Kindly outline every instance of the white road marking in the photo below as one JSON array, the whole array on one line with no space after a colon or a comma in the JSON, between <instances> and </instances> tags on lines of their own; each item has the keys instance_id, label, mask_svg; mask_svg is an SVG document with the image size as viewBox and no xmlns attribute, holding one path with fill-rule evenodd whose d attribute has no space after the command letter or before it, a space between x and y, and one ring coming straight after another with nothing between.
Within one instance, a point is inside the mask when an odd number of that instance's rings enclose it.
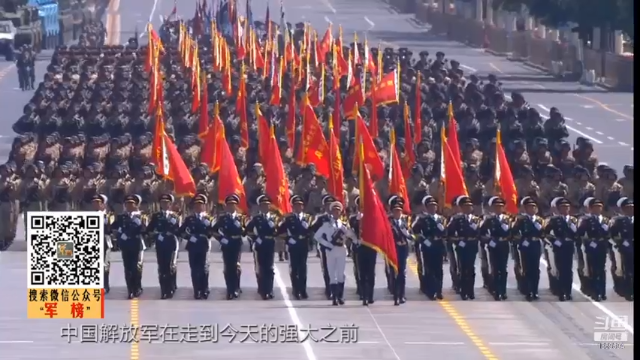
<instances>
[{"instance_id":1,"label":"white road marking","mask_svg":"<svg viewBox=\"0 0 640 360\"><path fill-rule=\"evenodd\" d=\"M472 72L477 72L477 69L470 67L469 66L460 64L460 68L461 67L464 69L468 70Z\"/></svg>"},{"instance_id":2,"label":"white road marking","mask_svg":"<svg viewBox=\"0 0 640 360\"><path fill-rule=\"evenodd\" d=\"M390 342L378 322L374 315L369 308L368 306L366 309L374 323L379 332L382 336L384 340L394 355L397 360L401 360L401 359L395 349Z\"/></svg>"},{"instance_id":3,"label":"white road marking","mask_svg":"<svg viewBox=\"0 0 640 360\"><path fill-rule=\"evenodd\" d=\"M582 125L582 123L580 122L575 122L579 125Z\"/></svg>"},{"instance_id":4,"label":"white road marking","mask_svg":"<svg viewBox=\"0 0 640 360\"><path fill-rule=\"evenodd\" d=\"M625 146L629 146L629 144L623 142L619 142L620 145Z\"/></svg>"},{"instance_id":5,"label":"white road marking","mask_svg":"<svg viewBox=\"0 0 640 360\"><path fill-rule=\"evenodd\" d=\"M543 342L490 342L486 345L493 346L549 346L550 344L551 343Z\"/></svg>"},{"instance_id":6,"label":"white road marking","mask_svg":"<svg viewBox=\"0 0 640 360\"><path fill-rule=\"evenodd\" d=\"M337 11L330 2L329 0L322 0L322 1L334 14L338 12Z\"/></svg>"},{"instance_id":7,"label":"white road marking","mask_svg":"<svg viewBox=\"0 0 640 360\"><path fill-rule=\"evenodd\" d=\"M565 124L566 128L570 130L588 139L589 139L598 144L602 144L604 143L600 140L595 138L581 131L570 126ZM536 105L545 111L550 112L550 109L543 105L539 104ZM575 122L579 125L581 125L581 123L577 122Z\"/></svg>"},{"instance_id":8,"label":"white road marking","mask_svg":"<svg viewBox=\"0 0 640 360\"><path fill-rule=\"evenodd\" d=\"M623 119L615 119L615 121L619 122L623 122L627 120Z\"/></svg>"},{"instance_id":9,"label":"white road marking","mask_svg":"<svg viewBox=\"0 0 640 360\"><path fill-rule=\"evenodd\" d=\"M277 285L280 291L284 303L287 308L290 317L292 321L298 328L298 336L303 337L304 335L301 330L303 327L302 323L292 302L290 298L284 281L277 267L274 267L274 278ZM317 360L314 352L309 342L306 341L301 343L303 347L306 354L308 360Z\"/></svg>"},{"instance_id":10,"label":"white road marking","mask_svg":"<svg viewBox=\"0 0 640 360\"><path fill-rule=\"evenodd\" d=\"M372 30L374 28L375 24L374 22L370 20L367 16L364 16L364 20L370 25L370 28L367 30Z\"/></svg>"},{"instance_id":11,"label":"white road marking","mask_svg":"<svg viewBox=\"0 0 640 360\"><path fill-rule=\"evenodd\" d=\"M614 138L610 136L606 137L610 140L614 140Z\"/></svg>"},{"instance_id":12,"label":"white road marking","mask_svg":"<svg viewBox=\"0 0 640 360\"><path fill-rule=\"evenodd\" d=\"M596 133L600 135L605 135L600 131L596 131Z\"/></svg>"},{"instance_id":13,"label":"white road marking","mask_svg":"<svg viewBox=\"0 0 640 360\"><path fill-rule=\"evenodd\" d=\"M465 343L463 342L406 342L403 344L408 345L437 345L452 346L456 346L465 345Z\"/></svg>"},{"instance_id":14,"label":"white road marking","mask_svg":"<svg viewBox=\"0 0 640 360\"><path fill-rule=\"evenodd\" d=\"M595 107L592 105L582 105L583 108L590 109Z\"/></svg>"},{"instance_id":15,"label":"white road marking","mask_svg":"<svg viewBox=\"0 0 640 360\"><path fill-rule=\"evenodd\" d=\"M586 127L586 129L591 131L592 130L594 129L591 127Z\"/></svg>"},{"instance_id":16,"label":"white road marking","mask_svg":"<svg viewBox=\"0 0 640 360\"><path fill-rule=\"evenodd\" d=\"M0 340L0 344L29 344L34 343L34 341L24 340Z\"/></svg>"},{"instance_id":17,"label":"white road marking","mask_svg":"<svg viewBox=\"0 0 640 360\"><path fill-rule=\"evenodd\" d=\"M327 23L332 24L332 22L326 15L324 18L326 22L329 22Z\"/></svg>"},{"instance_id":18,"label":"white road marking","mask_svg":"<svg viewBox=\"0 0 640 360\"><path fill-rule=\"evenodd\" d=\"M626 330L633 335L634 330L632 326L615 314L610 310L606 307L600 303L594 301L580 290L580 286L574 282L572 285L572 289L578 293L606 315L613 321L617 321ZM548 264L545 259L540 258L540 263L543 267L548 268Z\"/></svg>"}]
</instances>

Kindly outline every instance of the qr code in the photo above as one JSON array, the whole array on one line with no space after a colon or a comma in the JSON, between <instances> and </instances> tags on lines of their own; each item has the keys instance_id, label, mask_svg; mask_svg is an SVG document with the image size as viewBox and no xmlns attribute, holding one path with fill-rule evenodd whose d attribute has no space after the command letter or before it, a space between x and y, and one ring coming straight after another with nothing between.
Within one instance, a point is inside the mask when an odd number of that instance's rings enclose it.
<instances>
[{"instance_id":1,"label":"qr code","mask_svg":"<svg viewBox=\"0 0 640 360\"><path fill-rule=\"evenodd\" d=\"M28 287L37 289L56 288L102 288L104 276L104 232L103 215L99 212L27 212L28 269Z\"/></svg>"}]
</instances>

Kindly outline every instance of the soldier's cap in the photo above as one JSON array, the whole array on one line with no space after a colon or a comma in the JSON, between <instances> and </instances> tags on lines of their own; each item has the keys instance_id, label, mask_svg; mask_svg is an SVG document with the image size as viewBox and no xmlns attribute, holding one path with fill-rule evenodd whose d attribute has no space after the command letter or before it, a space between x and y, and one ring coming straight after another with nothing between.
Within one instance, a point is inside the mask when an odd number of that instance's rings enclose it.
<instances>
[{"instance_id":1,"label":"soldier's cap","mask_svg":"<svg viewBox=\"0 0 640 360\"><path fill-rule=\"evenodd\" d=\"M388 198L387 203L390 207L392 207L398 202L403 200L400 196L396 195L392 195Z\"/></svg>"},{"instance_id":2,"label":"soldier's cap","mask_svg":"<svg viewBox=\"0 0 640 360\"><path fill-rule=\"evenodd\" d=\"M458 206L473 205L473 203L470 197L466 196L461 196L457 199L456 203L457 201L456 205Z\"/></svg>"},{"instance_id":3,"label":"soldier's cap","mask_svg":"<svg viewBox=\"0 0 640 360\"><path fill-rule=\"evenodd\" d=\"M556 197L552 199L550 203L550 206L553 208L557 207L557 204L560 199L562 199L562 197Z\"/></svg>"},{"instance_id":4,"label":"soldier's cap","mask_svg":"<svg viewBox=\"0 0 640 360\"><path fill-rule=\"evenodd\" d=\"M266 195L261 195L257 197L256 202L257 205L266 204L271 204L271 202L270 198Z\"/></svg>"},{"instance_id":5,"label":"soldier's cap","mask_svg":"<svg viewBox=\"0 0 640 360\"><path fill-rule=\"evenodd\" d=\"M436 54L437 57L444 57L445 55L442 51L438 51Z\"/></svg>"},{"instance_id":6,"label":"soldier's cap","mask_svg":"<svg viewBox=\"0 0 640 360\"><path fill-rule=\"evenodd\" d=\"M489 197L488 203L487 201L488 206L499 205L505 205L505 200L498 196L494 196L490 198Z\"/></svg>"},{"instance_id":7,"label":"soldier's cap","mask_svg":"<svg viewBox=\"0 0 640 360\"><path fill-rule=\"evenodd\" d=\"M633 172L634 170L634 165L625 165L623 168L623 173L630 172L628 171Z\"/></svg>"},{"instance_id":8,"label":"soldier's cap","mask_svg":"<svg viewBox=\"0 0 640 360\"><path fill-rule=\"evenodd\" d=\"M570 201L567 199L563 197L562 197L558 199L555 205L557 208L561 207L570 206Z\"/></svg>"},{"instance_id":9,"label":"soldier's cap","mask_svg":"<svg viewBox=\"0 0 640 360\"><path fill-rule=\"evenodd\" d=\"M240 197L236 194L231 194L225 198L225 204L238 204L240 200Z\"/></svg>"},{"instance_id":10,"label":"soldier's cap","mask_svg":"<svg viewBox=\"0 0 640 360\"><path fill-rule=\"evenodd\" d=\"M452 200L451 205L454 206L458 206L459 204L458 200L463 196L461 195L457 196L455 196Z\"/></svg>"},{"instance_id":11,"label":"soldier's cap","mask_svg":"<svg viewBox=\"0 0 640 360\"><path fill-rule=\"evenodd\" d=\"M358 194L354 199L355 206L359 208L360 206L360 197Z\"/></svg>"},{"instance_id":12,"label":"soldier's cap","mask_svg":"<svg viewBox=\"0 0 640 360\"><path fill-rule=\"evenodd\" d=\"M141 196L136 194L137 195L129 195L125 197L125 203L133 203L137 205L141 205L139 204L143 201L142 200Z\"/></svg>"},{"instance_id":13,"label":"soldier's cap","mask_svg":"<svg viewBox=\"0 0 640 360\"><path fill-rule=\"evenodd\" d=\"M426 206L429 205L435 204L436 205L438 204L437 200L432 196L430 195L426 195L428 196L423 197L421 201L422 204Z\"/></svg>"},{"instance_id":14,"label":"soldier's cap","mask_svg":"<svg viewBox=\"0 0 640 360\"><path fill-rule=\"evenodd\" d=\"M163 194L164 195L161 195L160 199L161 203L163 201L171 202L174 202L175 198L172 194Z\"/></svg>"},{"instance_id":15,"label":"soldier's cap","mask_svg":"<svg viewBox=\"0 0 640 360\"><path fill-rule=\"evenodd\" d=\"M583 207L585 207L589 208L595 206L603 206L604 204L602 201L594 197L589 197L585 199L583 203Z\"/></svg>"},{"instance_id":16,"label":"soldier's cap","mask_svg":"<svg viewBox=\"0 0 640 360\"><path fill-rule=\"evenodd\" d=\"M202 194L198 194L193 198L194 203L206 204L208 203L208 199L206 195Z\"/></svg>"},{"instance_id":17,"label":"soldier's cap","mask_svg":"<svg viewBox=\"0 0 640 360\"><path fill-rule=\"evenodd\" d=\"M333 201L330 205L331 210L338 210L342 211L344 209L343 204L339 201Z\"/></svg>"},{"instance_id":18,"label":"soldier's cap","mask_svg":"<svg viewBox=\"0 0 640 360\"><path fill-rule=\"evenodd\" d=\"M526 196L520 201L520 205L523 206L537 205L536 201L530 196Z\"/></svg>"},{"instance_id":19,"label":"soldier's cap","mask_svg":"<svg viewBox=\"0 0 640 360\"><path fill-rule=\"evenodd\" d=\"M290 199L290 203L293 205L298 204L304 204L304 201L301 196L297 195L293 195Z\"/></svg>"},{"instance_id":20,"label":"soldier's cap","mask_svg":"<svg viewBox=\"0 0 640 360\"><path fill-rule=\"evenodd\" d=\"M336 199L331 195L327 194L322 197L322 201L323 205L326 205L330 203L336 202Z\"/></svg>"},{"instance_id":21,"label":"soldier's cap","mask_svg":"<svg viewBox=\"0 0 640 360\"><path fill-rule=\"evenodd\" d=\"M102 194L97 194L92 197L92 202L94 202L107 203L108 199L108 198L106 195Z\"/></svg>"},{"instance_id":22,"label":"soldier's cap","mask_svg":"<svg viewBox=\"0 0 640 360\"><path fill-rule=\"evenodd\" d=\"M620 208L628 206L634 206L634 204L633 200L627 197L622 197L617 201L616 206Z\"/></svg>"}]
</instances>

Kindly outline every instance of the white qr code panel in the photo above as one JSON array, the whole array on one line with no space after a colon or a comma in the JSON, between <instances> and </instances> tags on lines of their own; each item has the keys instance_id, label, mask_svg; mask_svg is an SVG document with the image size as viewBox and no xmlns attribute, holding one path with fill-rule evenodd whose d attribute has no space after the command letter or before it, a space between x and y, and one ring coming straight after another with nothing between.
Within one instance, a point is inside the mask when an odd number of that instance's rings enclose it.
<instances>
[{"instance_id":1,"label":"white qr code panel","mask_svg":"<svg viewBox=\"0 0 640 360\"><path fill-rule=\"evenodd\" d=\"M102 288L104 283L104 226L102 213L98 212L27 212L27 224L26 228L28 249L28 288L36 289L59 288Z\"/></svg>"}]
</instances>

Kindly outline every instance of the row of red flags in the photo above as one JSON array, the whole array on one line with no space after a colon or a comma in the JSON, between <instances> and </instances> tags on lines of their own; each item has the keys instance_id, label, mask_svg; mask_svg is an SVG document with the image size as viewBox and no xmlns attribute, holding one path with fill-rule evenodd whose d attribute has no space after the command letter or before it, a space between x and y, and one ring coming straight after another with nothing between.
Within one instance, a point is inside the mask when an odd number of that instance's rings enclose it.
<instances>
[{"instance_id":1,"label":"row of red flags","mask_svg":"<svg viewBox=\"0 0 640 360\"><path fill-rule=\"evenodd\" d=\"M374 145L373 138L378 136L377 106L398 102L400 63L393 72L382 74L382 51L375 62L370 54L365 40L365 56L362 60L357 49L347 55L342 53L342 30L337 39L333 38L330 25L321 41L311 38L311 29L307 26L299 52L287 36L282 53L278 49L278 43L270 36L263 46L250 28L245 28L244 37L236 39L236 54L232 57L231 48L212 23L212 47L215 70L223 74L223 87L229 96L237 96L239 104L246 105L235 107L240 120L241 145L248 148L249 140L246 81L247 66L254 71L261 71L271 82L272 93L271 104L279 104L283 98L282 87L283 74L288 67L298 76L292 76L292 88L304 87L306 96L298 103L292 90L286 100L290 108L289 116L286 120L286 134L290 146L298 148L296 161L301 165L314 164L318 173L328 179L328 192L344 204L343 181L343 159L340 148L340 129L343 111L346 119L356 121L356 152L351 169L360 176L361 212L371 226L363 227L363 241L383 254L392 266L398 265L394 242L383 205L372 184L385 176L384 166ZM218 173L218 203L223 203L228 195L235 194L240 197L240 210L248 212L243 184L227 141L224 126L219 114L219 104L215 106L212 120L208 113L206 73L200 67L197 42L189 36L185 25L181 25L179 35L179 50L184 68L190 70L193 95L192 110L199 113L199 135L203 140L201 162L207 164L212 173ZM156 114L153 160L157 165L157 174L173 181L175 193L179 195L194 195L195 183L174 144L164 131L162 75L158 59L164 48L157 33L149 26L149 42L146 68L150 73L150 98L149 111ZM270 197L275 208L282 214L291 212L288 179L280 156L268 156L280 153L273 128L255 103L255 112L258 123L259 157L265 167L266 181L266 195ZM410 110L408 104L404 103L404 123L406 150L402 157L395 149L395 132L392 137L389 179L389 191L406 199L404 211L410 213L405 177L415 162L414 145L421 141L420 107L422 103L417 90L415 105L413 130L410 123ZM468 194L462 174L460 149L456 130L457 126L451 103L449 109L449 136L445 136L444 126L441 135L441 204L448 206L455 196ZM325 56L330 50L334 59L332 71L334 75L333 91L339 92L339 79L346 75L349 86L348 94L341 105L339 96L329 123L328 139L313 107L324 102ZM497 140L495 183L498 191L505 198L508 212L518 213L516 188L502 145L500 131ZM233 57L242 60L238 93L234 94L231 84L232 62ZM368 126L360 115L357 107L369 98L374 109ZM295 107L301 107L302 121L302 139L300 144L295 144ZM366 93L363 84L368 73L373 74L373 87ZM357 64L365 64L362 77L353 76ZM422 80L418 77L417 89Z\"/></svg>"}]
</instances>

